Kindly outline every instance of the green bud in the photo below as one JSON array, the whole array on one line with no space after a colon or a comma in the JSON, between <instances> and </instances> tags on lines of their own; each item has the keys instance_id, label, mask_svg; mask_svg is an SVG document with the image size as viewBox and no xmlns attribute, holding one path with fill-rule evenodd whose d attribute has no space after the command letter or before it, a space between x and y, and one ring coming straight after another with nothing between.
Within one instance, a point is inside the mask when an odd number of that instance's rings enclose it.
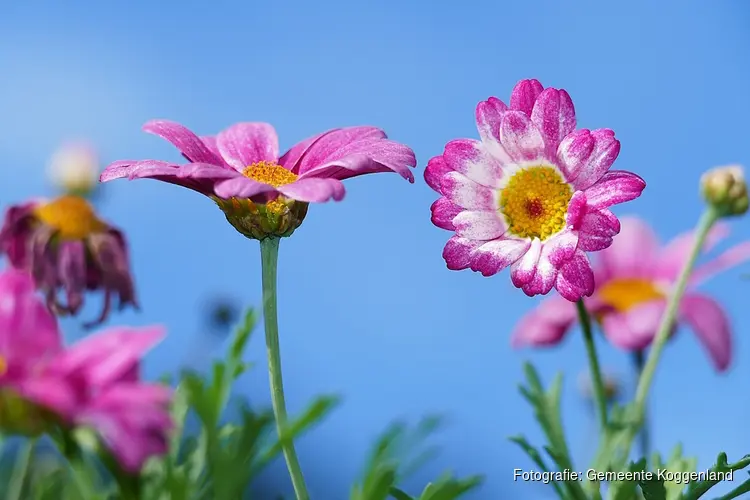
<instances>
[{"instance_id":1,"label":"green bud","mask_svg":"<svg viewBox=\"0 0 750 500\"><path fill-rule=\"evenodd\" d=\"M717 209L723 217L739 216L747 212L749 205L747 186L742 167L736 165L714 168L703 174L701 181L701 192L707 203Z\"/></svg>"}]
</instances>

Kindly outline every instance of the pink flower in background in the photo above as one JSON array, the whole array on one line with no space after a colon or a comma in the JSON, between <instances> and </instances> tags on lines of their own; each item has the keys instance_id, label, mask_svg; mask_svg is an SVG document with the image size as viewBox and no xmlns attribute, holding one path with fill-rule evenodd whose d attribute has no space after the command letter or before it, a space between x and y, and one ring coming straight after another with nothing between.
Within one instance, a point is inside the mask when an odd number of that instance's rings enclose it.
<instances>
[{"instance_id":1,"label":"pink flower in background","mask_svg":"<svg viewBox=\"0 0 750 500\"><path fill-rule=\"evenodd\" d=\"M130 305L137 307L126 240L122 232L99 219L92 205L81 196L67 195L50 201L35 201L9 207L0 231L0 252L5 254L13 267L28 271L34 277L36 285L45 295L49 307L57 314L78 314L84 302L84 293L88 290L104 290L104 307L99 318L86 325L91 326L103 323L109 315L112 293L118 296L120 309ZM58 295L64 293L66 300L63 304Z\"/></svg>"},{"instance_id":2,"label":"pink flower in background","mask_svg":"<svg viewBox=\"0 0 750 500\"><path fill-rule=\"evenodd\" d=\"M172 423L167 409L172 392L166 387L139 381L138 369L140 357L164 336L160 327L134 328L118 327L91 336L68 347L63 346L55 318L36 295L32 278L23 271L10 269L0 273L0 425L15 430L41 432L46 414L69 426L85 425L94 429L126 470L136 473L148 457L166 452L166 435ZM25 411L8 411L8 403ZM34 417L33 428L28 428L28 415Z\"/></svg>"},{"instance_id":3,"label":"pink flower in background","mask_svg":"<svg viewBox=\"0 0 750 500\"><path fill-rule=\"evenodd\" d=\"M601 252L594 268L597 288L592 297L586 300L587 309L599 320L605 336L615 345L626 350L642 350L648 346L655 335L666 304L666 299L688 257L694 238L693 233L685 233L662 247L646 222L634 217L622 218L622 231L611 247ZM698 267L691 276L690 287L680 303L679 320L692 328L708 352L718 370L725 370L731 361L732 345L730 322L720 303L694 289L711 276L738 264L750 258L750 240L732 247L712 261ZM519 322L513 335L514 346L544 346L558 344L577 319L576 306L558 296L545 300ZM708 251L728 233L726 226L715 226L703 250Z\"/></svg>"},{"instance_id":4,"label":"pink flower in background","mask_svg":"<svg viewBox=\"0 0 750 500\"><path fill-rule=\"evenodd\" d=\"M159 160L131 160L117 161L106 168L99 179L104 182L120 178L151 178L183 186L215 198L231 223L246 236L258 239L268 236L289 236L305 217L308 203L343 199L345 192L342 180L361 175L380 172L396 172L411 183L415 180L410 169L416 165L415 153L406 146L388 139L382 129L366 126L333 129L300 142L280 156L277 134L268 123L238 123L213 136L200 137L180 124L164 120L155 120L145 124L143 129L165 139L176 146L189 163L183 165ZM264 211L262 220L246 218Z\"/></svg>"},{"instance_id":5,"label":"pink flower in background","mask_svg":"<svg viewBox=\"0 0 750 500\"><path fill-rule=\"evenodd\" d=\"M448 142L442 155L432 158L425 171L426 182L442 196L432 206L432 221L436 226L455 232L442 253L449 270L471 269L489 277L510 266L512 283L530 296L549 293L554 286L566 300L575 301L594 292L594 278L586 252L606 249L620 230L620 223L609 207L638 198L646 183L631 172L609 170L619 153L620 143L610 129L576 129L576 117L572 100L566 91L544 87L536 80L522 80L514 87L509 105L494 97L478 104L475 117L481 140L461 139Z\"/></svg>"}]
</instances>

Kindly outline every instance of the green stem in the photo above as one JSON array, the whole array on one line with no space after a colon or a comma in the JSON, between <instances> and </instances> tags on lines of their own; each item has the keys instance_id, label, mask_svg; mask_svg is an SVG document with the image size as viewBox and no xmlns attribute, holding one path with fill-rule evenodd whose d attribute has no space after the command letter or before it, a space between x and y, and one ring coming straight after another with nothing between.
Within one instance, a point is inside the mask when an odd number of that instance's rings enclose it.
<instances>
[{"instance_id":1,"label":"green stem","mask_svg":"<svg viewBox=\"0 0 750 500\"><path fill-rule=\"evenodd\" d=\"M641 423L641 428L639 434L639 444L641 457L648 457L650 453L650 431L647 412L647 404L644 404L644 412ZM638 379L639 381L644 369L646 359L644 350L636 350L633 355L633 362L636 372L637 381Z\"/></svg>"},{"instance_id":2,"label":"green stem","mask_svg":"<svg viewBox=\"0 0 750 500\"><path fill-rule=\"evenodd\" d=\"M285 459L297 500L309 500L309 496L292 439L285 438L285 432L287 421L287 413L283 385L278 329L277 306L277 270L279 239L271 237L260 240L262 272L262 291L265 332L269 370L270 389L277 430Z\"/></svg>"},{"instance_id":3,"label":"green stem","mask_svg":"<svg viewBox=\"0 0 750 500\"><path fill-rule=\"evenodd\" d=\"M36 438L29 438L18 454L11 478L7 493L7 500L21 500L27 475L36 442Z\"/></svg>"},{"instance_id":4,"label":"green stem","mask_svg":"<svg viewBox=\"0 0 750 500\"><path fill-rule=\"evenodd\" d=\"M605 392L603 379L596 350L591 319L582 298L577 303L579 322L583 332L593 386L594 398L597 409L601 429L606 429L608 420L607 413L607 401Z\"/></svg>"},{"instance_id":5,"label":"green stem","mask_svg":"<svg viewBox=\"0 0 750 500\"><path fill-rule=\"evenodd\" d=\"M688 282L696 261L711 228L720 217L720 213L714 208L709 206L701 217L697 225L692 249L673 290L668 299L666 309L654 339L637 387L634 401L635 415L640 425L635 426L626 444L625 452L628 456L633 440L644 418L648 393L652 384L660 357L674 325L682 298L687 288Z\"/></svg>"}]
</instances>

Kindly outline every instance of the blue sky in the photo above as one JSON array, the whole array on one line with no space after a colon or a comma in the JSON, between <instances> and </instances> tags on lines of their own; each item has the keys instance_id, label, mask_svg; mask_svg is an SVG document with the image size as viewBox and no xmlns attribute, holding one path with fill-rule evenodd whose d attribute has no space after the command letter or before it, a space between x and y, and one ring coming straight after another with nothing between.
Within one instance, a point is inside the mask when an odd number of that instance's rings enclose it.
<instances>
[{"instance_id":1,"label":"blue sky","mask_svg":"<svg viewBox=\"0 0 750 500\"><path fill-rule=\"evenodd\" d=\"M524 358L533 360L547 379L560 369L568 374L564 415L578 467L584 469L592 447L591 418L578 398L576 379L586 363L579 334L571 335L560 348L541 352L511 350L508 334L517 318L537 303L511 287L507 273L487 280L475 273L446 271L440 252L449 234L429 224L429 206L436 196L421 180L424 165L452 138L477 137L473 117L475 103L494 95L506 100L516 80L532 77L572 93L581 126L614 128L623 145L617 167L637 172L649 182L642 198L617 212L645 216L665 239L692 226L701 209L696 186L702 170L734 161L750 165L748 115L750 111L750 7L742 1L521 2L358 2L342 1L154 2L102 3L84 0L63 6L13 3L2 6L0 19L0 200L4 204L49 192L43 173L48 156L64 139L92 139L108 161L125 158L179 158L170 145L139 131L150 118L175 119L206 135L237 121L269 121L277 127L283 147L331 127L365 124L382 126L393 139L412 145L419 160L416 186L392 174L348 180L346 201L312 208L302 228L282 243L279 282L283 360L290 409L297 412L318 393L342 394L345 404L298 445L314 499L344 499L375 437L394 417L415 420L427 413L445 413L449 426L434 440L444 452L409 484L415 486L448 467L461 474L487 473L486 486L471 499L545 498L543 486L512 482L512 469L530 464L505 438L520 431L539 443L540 436L529 410L515 391ZM260 303L260 274L258 245L237 235L211 201L189 191L153 181L117 182L106 186L105 215L129 234L143 312L114 315L112 323L167 324L171 337L148 358L152 376L192 362L201 334L200 304L217 292L251 305ZM736 359L729 374L716 375L690 330L683 331L667 350L653 393L655 444L666 452L679 442L707 468L721 449L736 458L750 451L748 380L750 376L746 282L734 271L713 280L704 288L724 303L735 323ZM260 405L269 403L260 335L250 354L259 366L237 389ZM628 357L602 342L600 349L606 368L627 375ZM281 463L266 477L279 490L290 491ZM734 242L750 236L745 220L734 224ZM723 418L701 410L722 408Z\"/></svg>"}]
</instances>

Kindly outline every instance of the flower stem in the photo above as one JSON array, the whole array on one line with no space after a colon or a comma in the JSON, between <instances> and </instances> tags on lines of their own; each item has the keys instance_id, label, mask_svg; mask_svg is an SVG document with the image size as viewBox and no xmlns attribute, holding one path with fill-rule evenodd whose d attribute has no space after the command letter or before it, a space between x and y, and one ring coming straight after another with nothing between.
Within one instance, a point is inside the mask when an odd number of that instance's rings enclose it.
<instances>
[{"instance_id":1,"label":"flower stem","mask_svg":"<svg viewBox=\"0 0 750 500\"><path fill-rule=\"evenodd\" d=\"M9 484L6 498L9 500L20 500L23 494L25 485L34 448L36 444L36 438L29 438L18 454Z\"/></svg>"},{"instance_id":2,"label":"flower stem","mask_svg":"<svg viewBox=\"0 0 750 500\"><path fill-rule=\"evenodd\" d=\"M637 420L642 426L645 413L647 396L653 381L657 365L675 322L681 300L686 290L688 282L696 261L711 228L721 215L716 208L709 206L700 218L695 231L695 239L690 254L681 271L676 285L668 299L666 309L662 318L637 386L635 398L633 404ZM627 440L625 452L629 454L632 443L638 430L636 427Z\"/></svg>"},{"instance_id":3,"label":"flower stem","mask_svg":"<svg viewBox=\"0 0 750 500\"><path fill-rule=\"evenodd\" d=\"M593 335L593 330L590 316L582 299L576 303L578 312L579 321L583 332L593 386L594 397L601 429L606 429L608 420L607 413L607 402L601 370L600 368Z\"/></svg>"},{"instance_id":4,"label":"flower stem","mask_svg":"<svg viewBox=\"0 0 750 500\"><path fill-rule=\"evenodd\" d=\"M639 444L641 457L647 457L650 453L650 431L647 413L647 404L644 403L644 412L641 424L641 428L639 434ZM646 358L645 355L645 350L640 350L633 352L633 363L636 373L636 381L640 380L644 367Z\"/></svg>"},{"instance_id":5,"label":"flower stem","mask_svg":"<svg viewBox=\"0 0 750 500\"><path fill-rule=\"evenodd\" d=\"M271 237L260 240L262 272L262 291L265 333L269 370L270 389L277 430L285 459L297 500L309 500L309 496L292 439L286 439L284 433L287 422L287 413L283 385L278 329L277 306L277 270L279 239Z\"/></svg>"}]
</instances>

